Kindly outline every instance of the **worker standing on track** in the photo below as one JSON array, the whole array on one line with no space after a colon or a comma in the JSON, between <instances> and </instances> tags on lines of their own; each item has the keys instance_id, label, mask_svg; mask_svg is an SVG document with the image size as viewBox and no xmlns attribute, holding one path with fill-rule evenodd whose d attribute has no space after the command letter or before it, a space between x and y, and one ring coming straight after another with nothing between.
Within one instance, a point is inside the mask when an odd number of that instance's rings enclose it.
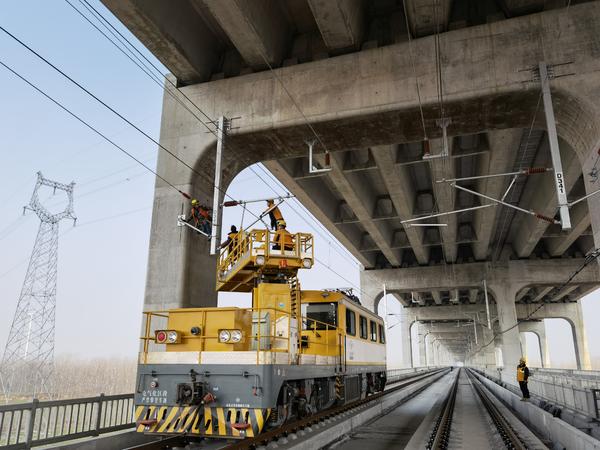
<instances>
[{"instance_id":1,"label":"worker standing on track","mask_svg":"<svg viewBox=\"0 0 600 450\"><path fill-rule=\"evenodd\" d=\"M283 221L283 216L280 210L275 204L273 199L269 199L267 202L267 210L270 218L270 224L272 230L278 230L278 221Z\"/></svg>"},{"instance_id":2,"label":"worker standing on track","mask_svg":"<svg viewBox=\"0 0 600 450\"><path fill-rule=\"evenodd\" d=\"M519 364L517 367L517 380L519 384L523 397L522 397L521 401L525 401L530 398L528 387L528 379L530 374L524 357L519 359Z\"/></svg>"}]
</instances>

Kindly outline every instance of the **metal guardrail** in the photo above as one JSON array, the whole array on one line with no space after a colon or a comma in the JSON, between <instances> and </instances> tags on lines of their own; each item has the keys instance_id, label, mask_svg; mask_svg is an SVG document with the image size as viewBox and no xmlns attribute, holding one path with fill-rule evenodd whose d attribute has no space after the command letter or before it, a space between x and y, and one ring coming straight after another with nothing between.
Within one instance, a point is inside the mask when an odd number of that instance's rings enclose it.
<instances>
[{"instance_id":1,"label":"metal guardrail","mask_svg":"<svg viewBox=\"0 0 600 450\"><path fill-rule=\"evenodd\" d=\"M598 403L594 401L593 394L594 389L578 386L575 381L568 381L562 380L544 379L539 372L533 368L532 373L528 381L528 386L530 393L534 396L551 404L574 411L588 417L598 417ZM517 395L522 395L517 385L503 383L497 371L485 370L474 368L473 369L495 382L510 390Z\"/></svg>"},{"instance_id":2,"label":"metal guardrail","mask_svg":"<svg viewBox=\"0 0 600 450\"><path fill-rule=\"evenodd\" d=\"M134 394L108 395L101 394L100 396L74 399L50 401L40 401L36 399L28 403L0 405L0 450L11 450L24 449L86 437L98 436L101 434L135 427L133 418L134 406ZM387 370L387 383L396 382L409 377L436 369L436 366L405 369Z\"/></svg>"},{"instance_id":3,"label":"metal guardrail","mask_svg":"<svg viewBox=\"0 0 600 450\"><path fill-rule=\"evenodd\" d=\"M133 394L111 395L106 396L102 394L97 397L50 401L39 401L35 398L32 402L4 405L0 405L0 449L4 450L23 449L69 440L92 436L97 436L101 434L134 427L133 414Z\"/></svg>"}]
</instances>

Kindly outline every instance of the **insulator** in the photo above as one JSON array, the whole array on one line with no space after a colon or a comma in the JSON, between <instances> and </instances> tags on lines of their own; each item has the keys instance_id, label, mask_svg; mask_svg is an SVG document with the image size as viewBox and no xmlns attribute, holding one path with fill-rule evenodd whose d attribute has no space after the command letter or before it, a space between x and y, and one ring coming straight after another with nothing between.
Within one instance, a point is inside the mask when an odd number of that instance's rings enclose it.
<instances>
[{"instance_id":1,"label":"insulator","mask_svg":"<svg viewBox=\"0 0 600 450\"><path fill-rule=\"evenodd\" d=\"M544 167L536 167L532 168L526 169L525 174L529 175L533 174L544 173L548 170Z\"/></svg>"},{"instance_id":2,"label":"insulator","mask_svg":"<svg viewBox=\"0 0 600 450\"><path fill-rule=\"evenodd\" d=\"M541 220L546 221L554 225L555 221L553 218L539 214L540 213L535 213L535 217Z\"/></svg>"},{"instance_id":3,"label":"insulator","mask_svg":"<svg viewBox=\"0 0 600 450\"><path fill-rule=\"evenodd\" d=\"M239 202L234 200L232 201L227 201L223 203L223 206L227 207L236 206L240 203Z\"/></svg>"},{"instance_id":4,"label":"insulator","mask_svg":"<svg viewBox=\"0 0 600 450\"><path fill-rule=\"evenodd\" d=\"M187 199L191 199L192 197L188 194L184 192L180 191L179 191L183 197L184 196Z\"/></svg>"}]
</instances>

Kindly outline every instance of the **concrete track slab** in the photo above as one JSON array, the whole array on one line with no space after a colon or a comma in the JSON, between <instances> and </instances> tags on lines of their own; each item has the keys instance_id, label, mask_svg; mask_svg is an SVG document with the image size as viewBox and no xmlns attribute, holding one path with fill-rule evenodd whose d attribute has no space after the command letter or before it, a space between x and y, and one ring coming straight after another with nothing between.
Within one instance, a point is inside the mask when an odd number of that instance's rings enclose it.
<instances>
[{"instance_id":1,"label":"concrete track slab","mask_svg":"<svg viewBox=\"0 0 600 450\"><path fill-rule=\"evenodd\" d=\"M344 440L330 447L345 450L361 450L367 447L371 450L398 449L405 446L438 399L446 395L454 378L451 374L448 374L429 386L417 396L411 399L384 415L359 428Z\"/></svg>"}]
</instances>

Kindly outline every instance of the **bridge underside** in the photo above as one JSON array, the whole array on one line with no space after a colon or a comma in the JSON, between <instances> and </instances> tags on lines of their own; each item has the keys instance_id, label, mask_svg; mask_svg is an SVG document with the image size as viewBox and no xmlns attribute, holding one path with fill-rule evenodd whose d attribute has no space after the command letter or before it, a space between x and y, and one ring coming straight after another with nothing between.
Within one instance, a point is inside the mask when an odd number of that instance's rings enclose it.
<instances>
[{"instance_id":1,"label":"bridge underside","mask_svg":"<svg viewBox=\"0 0 600 450\"><path fill-rule=\"evenodd\" d=\"M478 313L482 322L461 331L468 341L446 341L460 360L495 365L494 346L480 348L491 339L502 350L503 364L514 365L521 354L518 331L545 317L565 317L573 324L580 368L590 366L578 299L599 285L598 265L590 265L565 288L561 285L583 263L585 254L600 244L600 195L571 207L572 228L568 230L500 205L422 220L429 226L408 226L411 218L486 205L489 201L451 186L444 180L552 166L539 85L532 70L542 61L555 67L551 87L566 187L570 201L600 188L590 176L600 145L600 34L600 2L574 2L566 9L561 1L482 1L469 10L467 2L446 0L431 10L428 2L406 0L406 18L401 2L321 1L301 0L284 2L184 1L176 8L166 8L160 1L103 1L172 71L182 91L210 117L237 117L224 152L224 187L248 165L261 161L362 264L363 303L375 309L385 284L404 306L406 325L419 321L423 336L430 332L424 322L464 319L466 313ZM182 199L159 180L156 186L146 298L146 308L215 305L214 271L197 269L215 266L204 241L179 232L173 221L183 208ZM183 107L165 92L160 143L196 169L194 173L162 151L159 156L158 173L206 202L213 196L215 137ZM466 180L459 185L511 204L553 219L558 211L552 172L518 177L507 193L511 177ZM332 172L309 174L305 141L313 136L307 120L331 154ZM490 330L481 312L485 310L484 278L494 319ZM316 162L324 164L323 145L316 146ZM450 119L445 142L439 118ZM422 156L439 155L447 145L447 157L428 159ZM483 338L473 342L476 327Z\"/></svg>"}]
</instances>

